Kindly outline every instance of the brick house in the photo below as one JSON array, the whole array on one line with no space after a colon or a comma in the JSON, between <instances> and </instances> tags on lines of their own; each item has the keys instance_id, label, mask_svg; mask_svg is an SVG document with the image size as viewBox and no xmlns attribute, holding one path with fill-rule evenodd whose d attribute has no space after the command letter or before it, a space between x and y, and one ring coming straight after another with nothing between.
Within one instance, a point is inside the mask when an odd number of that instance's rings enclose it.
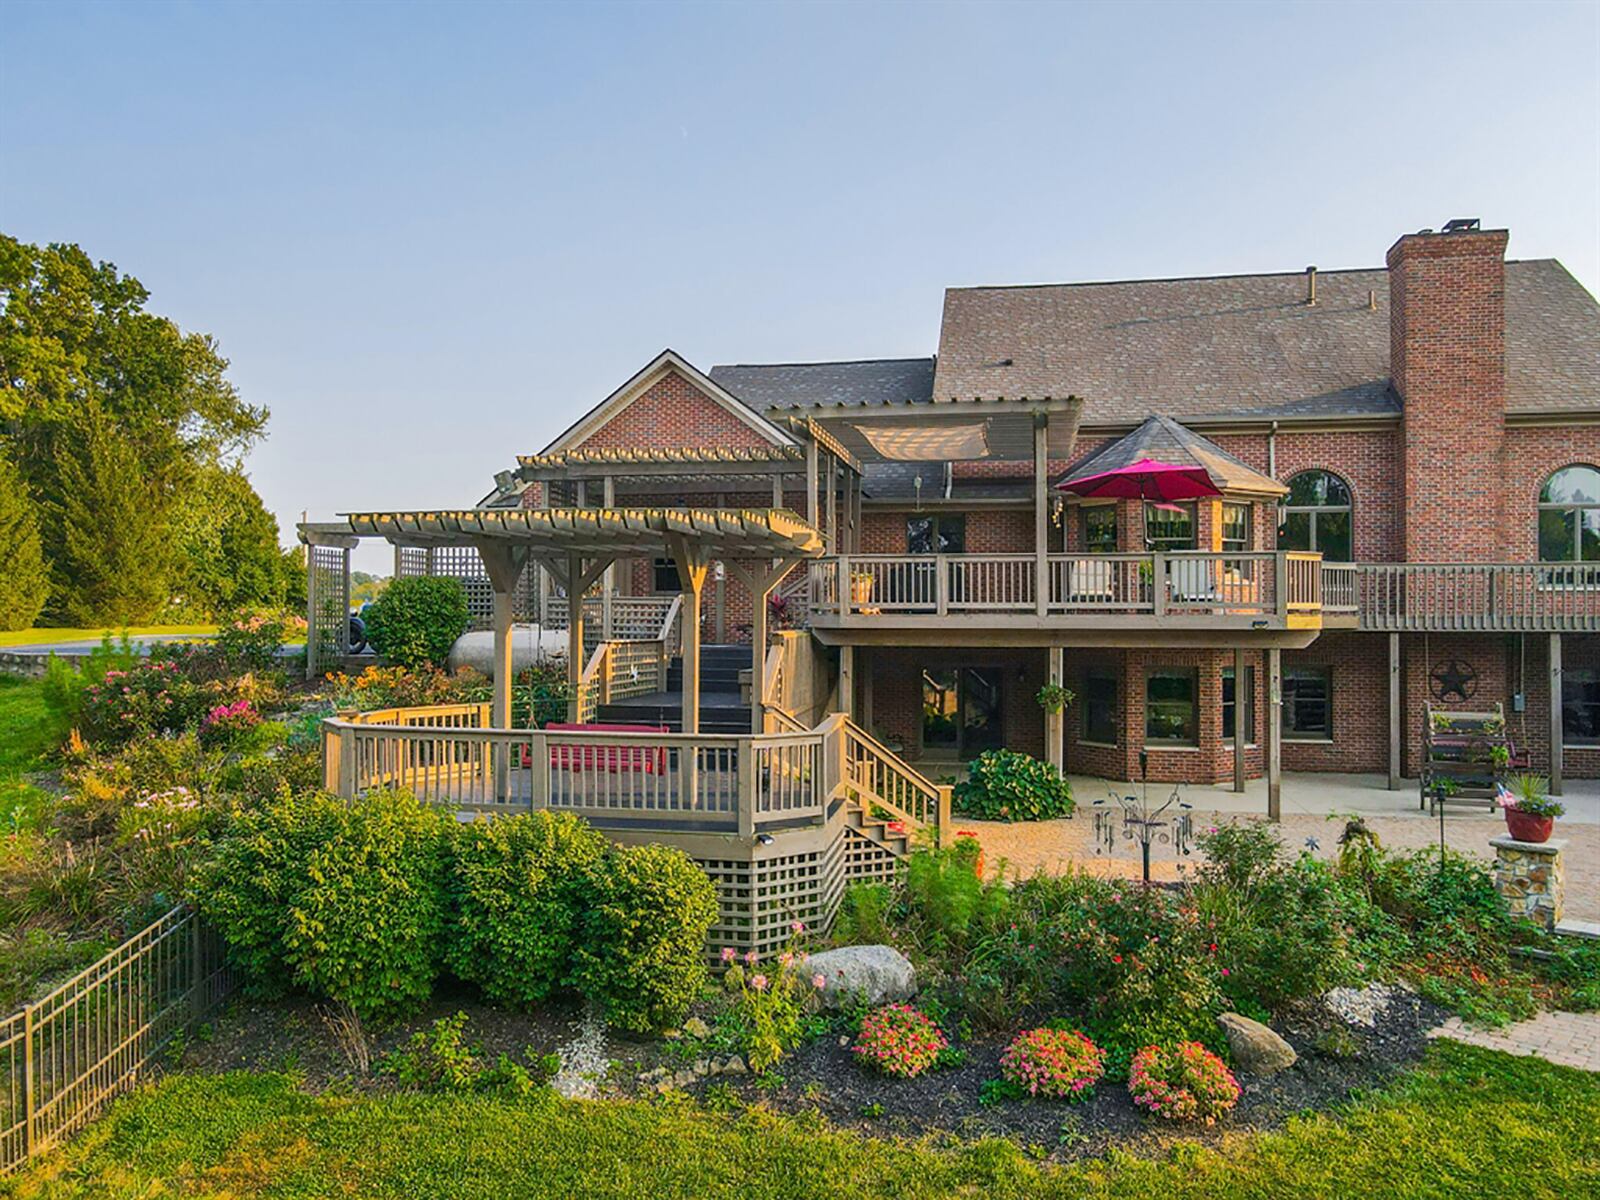
<instances>
[{"instance_id":1,"label":"brick house","mask_svg":"<svg viewBox=\"0 0 1600 1200\"><path fill-rule=\"evenodd\" d=\"M1600 776L1600 305L1554 260L1506 261L1507 232L1454 223L1398 238L1379 269L949 290L935 355L925 358L697 367L667 350L538 453L501 472L481 508L787 510L820 533L822 552L772 580L710 560L690 617L700 646L766 644L771 623L801 628L827 682L826 700L929 775L994 745L1018 748L1084 773L1134 778L1143 752L1151 779L1225 782L1291 770L1415 775L1424 705L1504 709L1514 741L1552 778ZM1142 458L1202 467L1219 494L1174 503L1086 500L1069 489L1076 478ZM683 561L664 549L612 558L596 586L607 607L686 595ZM761 655L733 654L694 705L699 728L748 727L731 667L751 662L758 709L766 686ZM657 696L628 698L608 715L674 717L686 679L678 667ZM526 607L541 613L566 584L530 566ZM1064 714L1046 713L1035 697L1052 680L1075 694Z\"/></svg>"}]
</instances>

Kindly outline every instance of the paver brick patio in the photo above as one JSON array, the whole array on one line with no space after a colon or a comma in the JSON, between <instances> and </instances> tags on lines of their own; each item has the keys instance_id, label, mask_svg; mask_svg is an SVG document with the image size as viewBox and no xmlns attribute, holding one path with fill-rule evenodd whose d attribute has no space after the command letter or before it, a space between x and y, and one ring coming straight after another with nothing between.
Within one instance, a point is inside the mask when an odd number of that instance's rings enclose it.
<instances>
[{"instance_id":1,"label":"paver brick patio","mask_svg":"<svg viewBox=\"0 0 1600 1200\"><path fill-rule=\"evenodd\" d=\"M1600 1013L1545 1012L1531 1019L1499 1029L1487 1029L1470 1025L1457 1016L1430 1032L1429 1037L1444 1037L1482 1047L1522 1056L1536 1056L1555 1064L1600 1073Z\"/></svg>"}]
</instances>

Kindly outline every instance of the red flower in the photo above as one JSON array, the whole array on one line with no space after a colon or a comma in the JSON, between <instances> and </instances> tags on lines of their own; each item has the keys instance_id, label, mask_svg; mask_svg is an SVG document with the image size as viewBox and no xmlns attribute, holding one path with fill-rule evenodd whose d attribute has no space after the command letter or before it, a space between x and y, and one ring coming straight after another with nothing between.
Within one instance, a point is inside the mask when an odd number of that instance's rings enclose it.
<instances>
[{"instance_id":1,"label":"red flower","mask_svg":"<svg viewBox=\"0 0 1600 1200\"><path fill-rule=\"evenodd\" d=\"M1122 957L1119 953L1112 956L1112 962L1119 964L1122 962Z\"/></svg>"}]
</instances>

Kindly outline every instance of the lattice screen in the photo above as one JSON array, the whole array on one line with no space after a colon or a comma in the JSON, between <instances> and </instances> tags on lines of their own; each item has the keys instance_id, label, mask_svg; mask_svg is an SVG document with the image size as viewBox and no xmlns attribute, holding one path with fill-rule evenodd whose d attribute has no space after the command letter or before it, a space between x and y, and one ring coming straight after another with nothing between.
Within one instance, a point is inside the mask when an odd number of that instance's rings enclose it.
<instances>
[{"instance_id":1,"label":"lattice screen","mask_svg":"<svg viewBox=\"0 0 1600 1200\"><path fill-rule=\"evenodd\" d=\"M307 548L309 614L307 671L310 678L316 676L333 665L348 652L349 618L349 550L337 547L312 545Z\"/></svg>"}]
</instances>

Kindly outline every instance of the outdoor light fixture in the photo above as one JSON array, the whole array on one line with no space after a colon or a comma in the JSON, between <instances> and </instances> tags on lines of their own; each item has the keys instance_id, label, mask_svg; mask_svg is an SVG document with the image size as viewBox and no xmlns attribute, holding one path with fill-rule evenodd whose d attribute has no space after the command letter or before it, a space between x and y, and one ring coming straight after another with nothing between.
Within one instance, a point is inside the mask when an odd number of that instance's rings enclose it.
<instances>
[{"instance_id":1,"label":"outdoor light fixture","mask_svg":"<svg viewBox=\"0 0 1600 1200\"><path fill-rule=\"evenodd\" d=\"M756 844L764 847L773 845L775 840L770 834L764 833L758 833L755 838Z\"/></svg>"}]
</instances>

